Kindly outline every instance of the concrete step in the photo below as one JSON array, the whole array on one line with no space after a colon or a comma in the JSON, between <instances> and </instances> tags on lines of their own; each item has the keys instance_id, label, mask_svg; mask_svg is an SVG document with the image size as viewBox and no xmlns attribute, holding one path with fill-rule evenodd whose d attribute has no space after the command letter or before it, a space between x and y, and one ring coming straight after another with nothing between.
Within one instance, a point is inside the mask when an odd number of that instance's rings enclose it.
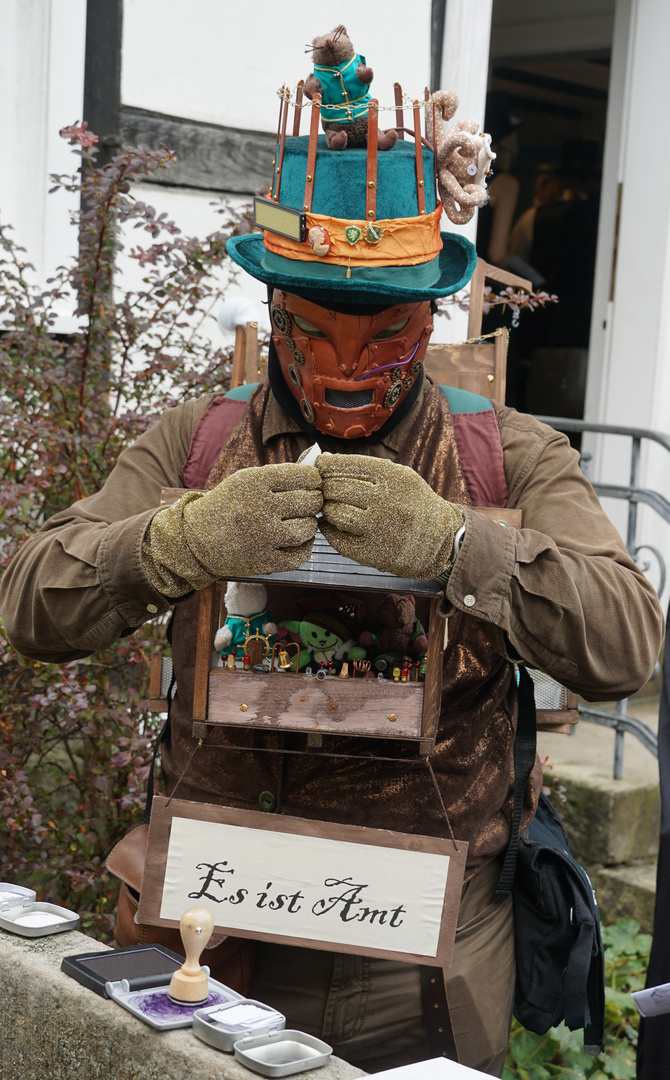
<instances>
[{"instance_id":1,"label":"concrete step","mask_svg":"<svg viewBox=\"0 0 670 1080\"><path fill-rule=\"evenodd\" d=\"M617 781L597 771L589 764L564 764L550 773L545 771L545 783L550 787L556 775L567 799L558 808L565 823L573 853L579 862L611 866L638 862L657 857L660 822L660 794L657 782L649 780L629 781L625 779Z\"/></svg>"},{"instance_id":2,"label":"concrete step","mask_svg":"<svg viewBox=\"0 0 670 1080\"><path fill-rule=\"evenodd\" d=\"M573 853L589 874L595 889L603 924L608 925L620 918L636 918L644 932L652 932L655 898L656 866L660 821L660 798L657 760L632 736L625 737L623 780L613 780L614 732L607 728L581 722L572 736L539 734L538 751L549 759L543 773L546 786L563 788L566 799L558 808L564 820ZM631 701L628 712L656 730L659 703L652 699Z\"/></svg>"},{"instance_id":3,"label":"concrete step","mask_svg":"<svg viewBox=\"0 0 670 1080\"><path fill-rule=\"evenodd\" d=\"M603 925L610 925L621 918L635 918L644 932L652 934L653 930L656 883L656 860L617 867L586 867L594 887Z\"/></svg>"}]
</instances>

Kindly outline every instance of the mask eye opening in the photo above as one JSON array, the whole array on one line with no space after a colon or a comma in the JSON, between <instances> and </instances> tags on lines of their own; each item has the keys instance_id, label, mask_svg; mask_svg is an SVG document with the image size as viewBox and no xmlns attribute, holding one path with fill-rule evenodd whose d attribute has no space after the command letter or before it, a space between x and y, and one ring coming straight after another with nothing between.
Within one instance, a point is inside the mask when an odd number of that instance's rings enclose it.
<instances>
[{"instance_id":1,"label":"mask eye opening","mask_svg":"<svg viewBox=\"0 0 670 1080\"><path fill-rule=\"evenodd\" d=\"M379 331L373 335L372 340L381 340L390 338L395 336L401 332L406 327L409 322L409 317L406 318L387 327Z\"/></svg>"},{"instance_id":2,"label":"mask eye opening","mask_svg":"<svg viewBox=\"0 0 670 1080\"><path fill-rule=\"evenodd\" d=\"M293 320L298 328L304 333L311 337L315 338L326 339L326 334L318 328L314 326L306 320L297 315L292 313Z\"/></svg>"}]
</instances>

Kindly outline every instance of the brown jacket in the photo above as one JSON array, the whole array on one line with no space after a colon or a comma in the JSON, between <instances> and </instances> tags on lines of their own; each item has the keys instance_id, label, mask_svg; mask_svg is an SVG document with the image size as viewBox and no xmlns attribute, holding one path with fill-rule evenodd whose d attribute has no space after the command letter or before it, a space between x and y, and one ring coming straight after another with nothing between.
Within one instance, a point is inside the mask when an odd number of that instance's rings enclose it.
<instances>
[{"instance_id":1,"label":"brown jacket","mask_svg":"<svg viewBox=\"0 0 670 1080\"><path fill-rule=\"evenodd\" d=\"M516 704L509 661L521 657L590 699L609 699L635 691L648 678L661 646L662 616L655 592L628 556L618 534L603 513L564 436L512 410L498 410L510 506L523 510L523 529L503 530L471 509L450 426L450 411L438 391L429 388L402 424L383 441L349 448L410 463L444 496L466 505L467 533L446 592L453 611L445 667L443 710L434 766L455 834L470 842L469 872L479 869L504 847L508 833ZM164 486L179 486L193 431L209 398L170 411L122 457L102 491L54 517L25 545L4 576L0 604L10 640L24 655L60 662L87 655L170 605L144 578L140 557L142 539ZM179 796L254 808L262 791L275 793L285 813L426 833L444 833L445 823L425 763L377 762L253 752L254 747L303 749L305 737L236 732L197 753L179 788ZM246 465L295 458L309 442L265 391L255 394L240 426L212 472L215 479ZM168 789L172 789L191 749L189 685L194 597L177 603L174 650L181 700L175 709L173 733L164 757ZM362 754L363 741L332 739L328 750ZM381 752L391 758L408 754L384 742ZM538 781L537 771L528 797L534 802ZM230 742L249 751L225 749Z\"/></svg>"}]
</instances>

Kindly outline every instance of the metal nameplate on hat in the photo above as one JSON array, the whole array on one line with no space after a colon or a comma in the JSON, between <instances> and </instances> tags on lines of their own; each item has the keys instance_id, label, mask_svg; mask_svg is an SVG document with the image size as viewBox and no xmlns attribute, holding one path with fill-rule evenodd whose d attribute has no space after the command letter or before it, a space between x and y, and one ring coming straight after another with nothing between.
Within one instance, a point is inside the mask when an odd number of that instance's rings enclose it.
<instances>
[{"instance_id":1,"label":"metal nameplate on hat","mask_svg":"<svg viewBox=\"0 0 670 1080\"><path fill-rule=\"evenodd\" d=\"M304 212L263 197L254 197L254 222L258 227L283 236L298 242L304 242L307 234L306 223L306 216Z\"/></svg>"}]
</instances>

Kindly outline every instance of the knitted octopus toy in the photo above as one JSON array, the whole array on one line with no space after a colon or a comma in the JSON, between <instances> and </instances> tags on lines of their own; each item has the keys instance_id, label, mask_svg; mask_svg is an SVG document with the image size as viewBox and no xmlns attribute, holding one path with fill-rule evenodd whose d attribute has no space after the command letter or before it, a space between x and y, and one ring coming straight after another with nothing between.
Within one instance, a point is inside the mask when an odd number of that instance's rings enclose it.
<instances>
[{"instance_id":1,"label":"knitted octopus toy","mask_svg":"<svg viewBox=\"0 0 670 1080\"><path fill-rule=\"evenodd\" d=\"M458 98L450 91L438 91L432 95L436 105L434 122L433 108L427 107L427 138L435 145L439 193L449 220L455 224L464 224L471 220L477 207L483 205L488 199L486 179L490 172L490 166L496 155L491 151L491 136L480 132L477 122L470 120L460 120L447 129L446 122L453 117L458 107Z\"/></svg>"}]
</instances>

